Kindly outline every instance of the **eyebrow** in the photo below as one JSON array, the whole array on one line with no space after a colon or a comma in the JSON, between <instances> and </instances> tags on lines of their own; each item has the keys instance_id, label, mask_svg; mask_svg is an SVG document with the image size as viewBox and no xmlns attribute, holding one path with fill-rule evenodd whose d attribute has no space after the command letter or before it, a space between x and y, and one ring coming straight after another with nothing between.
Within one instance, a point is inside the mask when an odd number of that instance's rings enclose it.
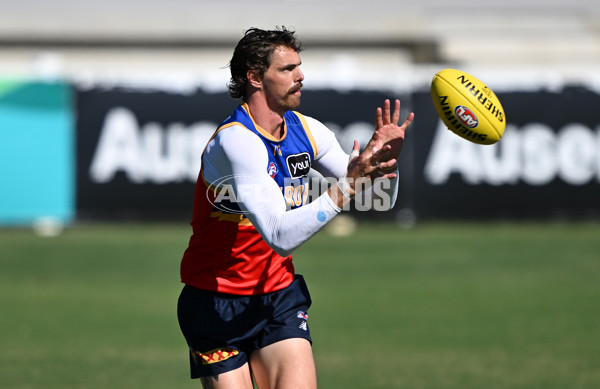
<instances>
[{"instance_id":1,"label":"eyebrow","mask_svg":"<svg viewBox=\"0 0 600 389\"><path fill-rule=\"evenodd\" d=\"M297 63L288 64L287 66L284 67L287 69L295 68L300 66L301 64L301 62Z\"/></svg>"},{"instance_id":2,"label":"eyebrow","mask_svg":"<svg viewBox=\"0 0 600 389\"><path fill-rule=\"evenodd\" d=\"M282 70L291 70L298 67L303 63L301 61L297 63L290 63L281 65L280 68Z\"/></svg>"}]
</instances>

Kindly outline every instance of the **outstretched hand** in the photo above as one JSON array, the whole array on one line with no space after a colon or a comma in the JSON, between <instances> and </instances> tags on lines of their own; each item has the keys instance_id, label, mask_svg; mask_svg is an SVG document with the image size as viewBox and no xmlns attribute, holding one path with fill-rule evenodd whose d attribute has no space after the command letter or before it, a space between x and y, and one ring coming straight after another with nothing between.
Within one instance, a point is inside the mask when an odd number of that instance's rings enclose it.
<instances>
[{"instance_id":1,"label":"outstretched hand","mask_svg":"<svg viewBox=\"0 0 600 389\"><path fill-rule=\"evenodd\" d=\"M383 155L375 155L379 162L386 162L392 159L397 160L402 148L406 129L411 124L414 117L414 113L410 113L402 125L398 126L398 122L400 117L400 100L396 99L395 101L393 115L391 112L391 105L390 100L385 99L383 110L380 106L377 108L375 121L376 127L375 133L367 146L367 151L370 146L375 148L374 154L379 150L384 148L386 145L390 146Z\"/></svg>"},{"instance_id":2,"label":"outstretched hand","mask_svg":"<svg viewBox=\"0 0 600 389\"><path fill-rule=\"evenodd\" d=\"M414 113L410 113L405 121L399 127L398 123L400 116L400 100L395 99L394 109L392 114L390 100L386 99L383 108L378 107L376 111L375 126L375 132L362 153L358 153L359 145L355 140L352 154L358 157L351 160L348 167L348 176L357 179L361 177L368 177L372 179L377 177L392 178L396 177L395 171L397 166L397 160L402 149L406 129L411 124L414 117Z\"/></svg>"},{"instance_id":3,"label":"outstretched hand","mask_svg":"<svg viewBox=\"0 0 600 389\"><path fill-rule=\"evenodd\" d=\"M385 99L383 108L377 107L375 122L375 131L364 150L360 152L360 144L355 139L348 165L346 175L338 180L337 185L330 188L329 193L332 199L341 207L355 195L357 182L365 179L370 182L379 177L391 179L396 177L397 159L401 151L404 140L405 131L414 118L414 113L410 113L402 125L398 126L400 115L400 101L396 99L392 114L390 100Z\"/></svg>"}]
</instances>

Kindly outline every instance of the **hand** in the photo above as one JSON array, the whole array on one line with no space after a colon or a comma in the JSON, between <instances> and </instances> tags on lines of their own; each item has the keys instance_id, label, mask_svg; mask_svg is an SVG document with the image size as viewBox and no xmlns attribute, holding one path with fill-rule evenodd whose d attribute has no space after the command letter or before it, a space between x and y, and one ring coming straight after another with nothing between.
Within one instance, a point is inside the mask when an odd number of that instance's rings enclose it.
<instances>
[{"instance_id":1,"label":"hand","mask_svg":"<svg viewBox=\"0 0 600 389\"><path fill-rule=\"evenodd\" d=\"M391 114L391 107L390 100L386 99L383 108L377 107L375 123L376 128L373 136L364 151L372 150L377 162L389 162L393 159L395 164L402 148L406 129L412 122L414 118L414 113L410 113L402 125L398 126L400 114L400 100L396 99L393 114ZM391 146L383 153L377 154L378 151L384 149L385 146Z\"/></svg>"},{"instance_id":2,"label":"hand","mask_svg":"<svg viewBox=\"0 0 600 389\"><path fill-rule=\"evenodd\" d=\"M375 132L361 154L359 144L355 139L349 162L346 175L338 181L338 185L330 188L329 192L340 207L355 194L355 183L362 178L367 178L371 181L379 177L391 179L396 177L397 159L402 148L405 132L414 118L414 113L410 113L402 125L398 126L400 114L400 101L396 98L393 115L391 112L391 107L390 100L386 99L384 103L384 108L378 107L376 113Z\"/></svg>"},{"instance_id":3,"label":"hand","mask_svg":"<svg viewBox=\"0 0 600 389\"><path fill-rule=\"evenodd\" d=\"M351 160L348 167L348 176L356 179L360 177L367 177L374 178L378 177L391 178L395 178L395 172L397 165L397 159L401 151L404 140L405 132L407 128L412 122L414 118L414 113L410 113L402 125L398 126L400 114L400 101L396 98L393 114L391 112L391 107L390 100L386 98L383 109L380 107L377 108L375 121L375 132L362 153L358 154L358 144L355 140L353 154L358 157L355 161Z\"/></svg>"}]
</instances>

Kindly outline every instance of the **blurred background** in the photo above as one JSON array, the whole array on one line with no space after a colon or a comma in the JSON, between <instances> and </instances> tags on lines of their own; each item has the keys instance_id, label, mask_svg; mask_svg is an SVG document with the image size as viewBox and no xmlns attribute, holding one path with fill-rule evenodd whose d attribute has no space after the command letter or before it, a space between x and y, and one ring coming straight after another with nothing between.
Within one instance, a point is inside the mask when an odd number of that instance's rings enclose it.
<instances>
[{"instance_id":1,"label":"blurred background","mask_svg":"<svg viewBox=\"0 0 600 389\"><path fill-rule=\"evenodd\" d=\"M201 152L216 127L238 104L227 96L228 64L234 46L249 26L271 29L281 25L294 29L307 46L302 55L305 84L300 111L329 125L347 151L356 138L364 145L372 133L375 109L387 98L402 99L402 116L416 112L402 152L399 198L392 212L349 212L293 253L296 271L306 277L313 299L309 318L320 388L505 389L587 389L600 387L600 233L600 3L596 0L413 1L371 0L191 1L126 0L82 1L0 0L0 389L61 388L146 388L199 387L189 377L187 347L176 322L176 302L180 290L179 263L191 232L189 224ZM459 68L482 80L496 92L507 113L505 136L495 146L479 146L448 132L435 112L429 89L434 74L445 68Z\"/></svg>"},{"instance_id":2,"label":"blurred background","mask_svg":"<svg viewBox=\"0 0 600 389\"><path fill-rule=\"evenodd\" d=\"M600 7L595 1L510 1L497 2L428 0L417 2L378 0L373 1L259 0L249 3L236 0L206 1L111 0L102 2L2 0L0 19L0 225L28 225L40 220L67 224L77 220L116 219L187 219L190 213L194 182L200 166L199 155L212 131L237 103L227 97L228 64L233 48L246 29L254 26L268 29L283 25L294 29L306 45L302 67L306 77L302 112L320 119L336 131L344 148L349 149L354 138L366 143L372 130L373 111L387 97L401 98L404 115L413 110L417 116L409 135L402 163L402 190L394 212L376 217L397 218L400 222L438 218L525 218L548 219L598 218L600 211L600 124L595 111L600 104ZM507 128L502 142L490 148L469 144L446 130L435 114L428 87L435 72L448 67L459 68L484 81L497 93L507 114Z\"/></svg>"}]
</instances>

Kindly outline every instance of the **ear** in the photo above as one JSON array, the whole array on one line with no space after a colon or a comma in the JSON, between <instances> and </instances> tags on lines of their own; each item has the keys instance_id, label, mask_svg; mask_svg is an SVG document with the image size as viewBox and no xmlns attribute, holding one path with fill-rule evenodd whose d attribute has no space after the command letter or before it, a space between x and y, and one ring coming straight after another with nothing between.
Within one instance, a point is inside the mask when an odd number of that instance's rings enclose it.
<instances>
[{"instance_id":1,"label":"ear","mask_svg":"<svg viewBox=\"0 0 600 389\"><path fill-rule=\"evenodd\" d=\"M250 85L255 88L260 89L262 86L262 79L259 74L258 71L254 70L248 70L247 74L247 78Z\"/></svg>"}]
</instances>

